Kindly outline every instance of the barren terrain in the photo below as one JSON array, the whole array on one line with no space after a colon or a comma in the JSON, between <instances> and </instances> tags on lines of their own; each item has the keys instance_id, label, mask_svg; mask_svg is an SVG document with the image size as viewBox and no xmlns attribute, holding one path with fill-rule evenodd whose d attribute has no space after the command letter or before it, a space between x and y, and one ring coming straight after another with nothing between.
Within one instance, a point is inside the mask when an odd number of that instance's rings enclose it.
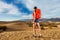
<instances>
[{"instance_id":1,"label":"barren terrain","mask_svg":"<svg viewBox=\"0 0 60 40\"><path fill-rule=\"evenodd\" d=\"M37 38L33 37L33 32L32 32L32 24L28 22L11 22L11 23L4 23L4 24L2 23L2 24L0 23L0 26L6 26L7 27L7 30L0 33L0 40L60 40L60 23L58 23L56 24L56 21L55 24L57 25L57 27L52 27L52 28L50 28L52 25L50 26L50 24L49 23L51 22L48 23L45 23L43 26L44 27L44 30L42 30L42 37L40 38L39 37L36 37ZM49 24L49 25L45 25L45 24ZM46 26L47 26L47 27ZM48 27L49 26L49 27ZM38 32L37 33L38 33Z\"/></svg>"}]
</instances>

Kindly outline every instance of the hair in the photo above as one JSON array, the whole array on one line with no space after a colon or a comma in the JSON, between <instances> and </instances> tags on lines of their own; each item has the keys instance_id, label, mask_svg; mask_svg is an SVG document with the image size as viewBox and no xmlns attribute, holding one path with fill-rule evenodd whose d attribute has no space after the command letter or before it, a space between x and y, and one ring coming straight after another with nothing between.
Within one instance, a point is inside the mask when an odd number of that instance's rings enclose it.
<instances>
[{"instance_id":1,"label":"hair","mask_svg":"<svg viewBox=\"0 0 60 40\"><path fill-rule=\"evenodd\" d=\"M36 5L34 8L35 9L37 9Z\"/></svg>"}]
</instances>

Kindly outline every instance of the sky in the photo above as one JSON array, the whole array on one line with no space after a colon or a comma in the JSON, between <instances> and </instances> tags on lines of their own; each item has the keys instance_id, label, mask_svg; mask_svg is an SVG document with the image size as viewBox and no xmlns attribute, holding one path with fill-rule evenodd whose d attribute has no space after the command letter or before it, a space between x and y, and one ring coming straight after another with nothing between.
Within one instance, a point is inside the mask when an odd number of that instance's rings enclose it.
<instances>
[{"instance_id":1,"label":"sky","mask_svg":"<svg viewBox=\"0 0 60 40\"><path fill-rule=\"evenodd\" d=\"M32 19L33 7L36 6L40 9L41 9L41 15L42 13L41 18L49 18L47 19L52 18L60 18L60 0L0 0L0 21L10 21L17 20L28 19Z\"/></svg>"}]
</instances>

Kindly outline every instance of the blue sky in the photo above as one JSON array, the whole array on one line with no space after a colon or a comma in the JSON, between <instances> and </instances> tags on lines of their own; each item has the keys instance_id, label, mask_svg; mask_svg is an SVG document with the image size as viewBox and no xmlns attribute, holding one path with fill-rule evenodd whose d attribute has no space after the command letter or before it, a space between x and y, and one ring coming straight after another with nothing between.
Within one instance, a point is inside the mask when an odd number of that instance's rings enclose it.
<instances>
[{"instance_id":1,"label":"blue sky","mask_svg":"<svg viewBox=\"0 0 60 40\"><path fill-rule=\"evenodd\" d=\"M0 0L0 21L10 21L17 20L28 19L32 19L32 15L31 15L33 11L33 7L36 6L40 9L41 9L42 16L40 17L42 18L60 18L60 0Z\"/></svg>"}]
</instances>

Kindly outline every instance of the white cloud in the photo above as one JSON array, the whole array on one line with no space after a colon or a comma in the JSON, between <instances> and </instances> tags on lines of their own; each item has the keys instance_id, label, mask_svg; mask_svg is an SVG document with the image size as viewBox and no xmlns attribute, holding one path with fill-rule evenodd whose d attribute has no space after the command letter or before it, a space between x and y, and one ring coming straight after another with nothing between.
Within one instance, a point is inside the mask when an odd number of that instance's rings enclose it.
<instances>
[{"instance_id":1,"label":"white cloud","mask_svg":"<svg viewBox=\"0 0 60 40\"><path fill-rule=\"evenodd\" d=\"M18 17L19 18L11 18L9 19L8 17L2 18L0 18L0 21L10 21L14 20L27 19L31 19L32 17L32 15L31 14L27 16L25 13L23 13L20 11L19 10L16 6L12 4L8 4L2 1L0 1L0 12L1 14L12 15L13 16L14 15ZM9 15L9 17L10 17L10 16ZM6 20L6 18L7 18L7 19Z\"/></svg>"},{"instance_id":2,"label":"white cloud","mask_svg":"<svg viewBox=\"0 0 60 40\"><path fill-rule=\"evenodd\" d=\"M6 11L6 14L14 14L15 15L16 13L16 16L19 12L18 8L14 5L12 4L8 4L4 2L0 1L0 13L5 13Z\"/></svg>"},{"instance_id":3,"label":"white cloud","mask_svg":"<svg viewBox=\"0 0 60 40\"><path fill-rule=\"evenodd\" d=\"M42 18L49 18L53 16L57 17L54 15L57 15L53 13L55 13L60 14L58 12L60 8L60 7L59 3L56 3L60 0L14 0L16 1L14 2L19 4L21 1L24 5L25 4L26 7L31 11L33 11L33 7L36 6L42 10ZM18 8L16 8L16 7L12 5L11 8L9 6L10 10L8 13L11 14L16 14L21 13L19 14L23 16L20 16L20 19L25 19L30 18L31 19L32 18L31 14L29 15L28 16L23 13L23 14L20 12L18 12ZM49 9L54 9L52 11ZM11 4L10 3L10 5L11 5Z\"/></svg>"},{"instance_id":4,"label":"white cloud","mask_svg":"<svg viewBox=\"0 0 60 40\"><path fill-rule=\"evenodd\" d=\"M31 11L33 11L33 7L36 6L42 10L42 18L46 18L55 17L60 17L59 14L60 16L60 4L59 0L15 0L15 2L19 4L21 2ZM9 15L11 14L16 15L18 15L20 18L17 19L31 19L32 17L31 13L30 15L26 15L25 13L20 12L18 8L14 5L12 4L8 4L0 1L0 14L4 13L4 12ZM58 16L56 16L57 13Z\"/></svg>"},{"instance_id":5,"label":"white cloud","mask_svg":"<svg viewBox=\"0 0 60 40\"><path fill-rule=\"evenodd\" d=\"M31 19L32 18L32 14L28 15L24 15L19 19Z\"/></svg>"},{"instance_id":6,"label":"white cloud","mask_svg":"<svg viewBox=\"0 0 60 40\"><path fill-rule=\"evenodd\" d=\"M13 8L9 10L8 14L13 14L16 15L14 14L19 15L19 12L18 8ZM20 14L21 14L21 13L20 12Z\"/></svg>"},{"instance_id":7,"label":"white cloud","mask_svg":"<svg viewBox=\"0 0 60 40\"><path fill-rule=\"evenodd\" d=\"M22 1L26 6L29 10L33 10L33 7L36 6L42 10L42 18L48 18L52 17L53 18L57 17L56 14L60 15L58 14L60 14L60 4L59 0L25 0L27 1ZM49 9L54 9L52 11ZM60 16L59 16L59 17L60 17Z\"/></svg>"},{"instance_id":8,"label":"white cloud","mask_svg":"<svg viewBox=\"0 0 60 40\"><path fill-rule=\"evenodd\" d=\"M33 10L33 7L36 6L35 2L32 0L26 0L25 3L26 6L29 10Z\"/></svg>"},{"instance_id":9,"label":"white cloud","mask_svg":"<svg viewBox=\"0 0 60 40\"><path fill-rule=\"evenodd\" d=\"M15 0L15 3L20 3L20 2L24 4L30 11L32 11L34 6L36 5L34 1L35 0Z\"/></svg>"}]
</instances>

